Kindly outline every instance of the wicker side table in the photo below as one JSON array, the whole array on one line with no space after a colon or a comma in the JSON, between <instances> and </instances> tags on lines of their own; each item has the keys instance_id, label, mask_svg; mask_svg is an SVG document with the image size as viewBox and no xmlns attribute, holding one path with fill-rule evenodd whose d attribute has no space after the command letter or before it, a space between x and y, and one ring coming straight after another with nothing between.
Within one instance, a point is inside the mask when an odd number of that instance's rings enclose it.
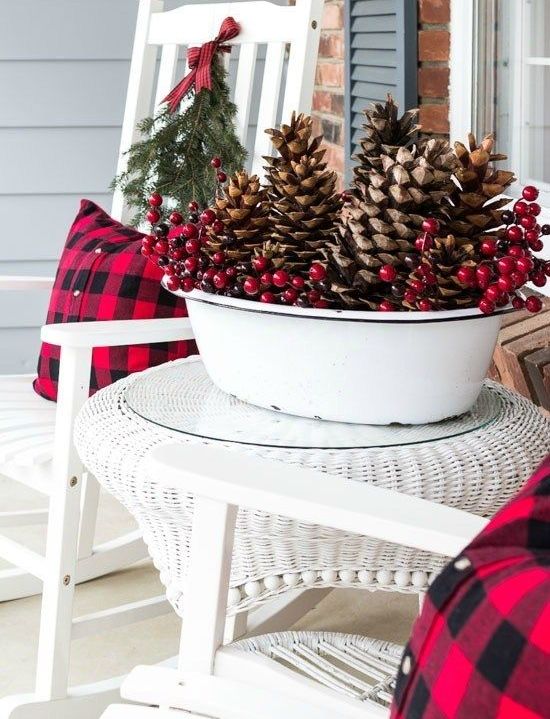
<instances>
[{"instance_id":1,"label":"wicker side table","mask_svg":"<svg viewBox=\"0 0 550 719\"><path fill-rule=\"evenodd\" d=\"M165 443L207 443L313 468L347 479L365 481L488 516L513 495L550 449L550 423L529 401L489 381L471 413L436 425L375 427L318 422L259 409L230 397L212 385L198 357L167 364L121 381L101 391L87 402L76 423L75 440L83 461L108 491L114 494L138 520L170 600L180 614L194 498L183 493L166 495L147 473L147 456L153 447ZM444 563L439 556L319 526L298 523L282 516L239 510L228 614L243 612L290 589L345 586L420 593Z\"/></svg>"}]
</instances>

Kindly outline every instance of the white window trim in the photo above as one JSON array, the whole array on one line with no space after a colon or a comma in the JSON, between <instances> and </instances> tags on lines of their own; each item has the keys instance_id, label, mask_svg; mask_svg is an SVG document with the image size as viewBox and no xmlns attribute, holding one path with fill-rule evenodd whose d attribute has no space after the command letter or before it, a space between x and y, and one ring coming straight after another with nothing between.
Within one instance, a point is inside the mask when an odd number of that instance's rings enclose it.
<instances>
[{"instance_id":1,"label":"white window trim","mask_svg":"<svg viewBox=\"0 0 550 719\"><path fill-rule=\"evenodd\" d=\"M452 143L457 140L464 141L473 126L473 109L474 75L476 71L476 55L474 46L475 28L475 0L451 0L450 51L449 117L450 121L450 138ZM518 161L520 143L516 133L511 160L519 177L521 169ZM550 223L550 205L545 205L539 218L539 223ZM545 246L540 256L550 260L550 236L543 238ZM521 188L519 179L515 184L517 194ZM548 283L543 290L545 294L550 292Z\"/></svg>"}]
</instances>

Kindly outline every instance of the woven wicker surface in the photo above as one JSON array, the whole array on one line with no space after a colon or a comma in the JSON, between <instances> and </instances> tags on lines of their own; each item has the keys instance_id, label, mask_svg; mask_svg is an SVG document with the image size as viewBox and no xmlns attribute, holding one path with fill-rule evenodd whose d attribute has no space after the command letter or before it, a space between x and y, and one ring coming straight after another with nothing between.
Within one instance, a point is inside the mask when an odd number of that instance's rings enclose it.
<instances>
[{"instance_id":1,"label":"woven wicker surface","mask_svg":"<svg viewBox=\"0 0 550 719\"><path fill-rule=\"evenodd\" d=\"M338 449L271 447L207 439L166 428L142 418L129 407L126 397L133 384L147 377L154 389L148 396L152 404L163 402L163 375L172 387L174 368L184 374L197 366L195 360L181 360L123 380L97 393L83 408L76 423L75 441L83 462L97 476L98 480L128 508L140 525L171 602L180 611L187 562L193 499L182 491L161 489L147 473L146 457L155 446L176 442L210 444L275 460L314 468L343 478L364 481L488 516L512 496L550 448L550 423L529 401L491 382L486 383L486 396L493 394L498 398L499 415L475 430L443 439L400 446ZM256 511L240 510L238 519L228 612L235 613L297 586L347 586L415 592L425 589L431 573L439 571L444 561L441 557L396 545ZM172 392L171 402L178 402L183 415L190 400L183 394Z\"/></svg>"}]
</instances>

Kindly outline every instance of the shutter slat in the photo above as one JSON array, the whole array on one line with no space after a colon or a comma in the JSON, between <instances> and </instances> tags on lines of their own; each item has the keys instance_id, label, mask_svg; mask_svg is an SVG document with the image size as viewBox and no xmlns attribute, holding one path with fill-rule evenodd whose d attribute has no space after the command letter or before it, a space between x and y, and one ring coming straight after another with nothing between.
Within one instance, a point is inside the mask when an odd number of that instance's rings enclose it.
<instances>
[{"instance_id":1,"label":"shutter slat","mask_svg":"<svg viewBox=\"0 0 550 719\"><path fill-rule=\"evenodd\" d=\"M375 33L380 32L396 32L396 17L394 13L390 15L359 17L354 18L352 23L351 30L353 32Z\"/></svg>"},{"instance_id":2,"label":"shutter slat","mask_svg":"<svg viewBox=\"0 0 550 719\"><path fill-rule=\"evenodd\" d=\"M373 49L396 50L397 37L395 33L391 33L352 33L352 38L351 45L352 49Z\"/></svg>"},{"instance_id":3,"label":"shutter slat","mask_svg":"<svg viewBox=\"0 0 550 719\"><path fill-rule=\"evenodd\" d=\"M396 0L355 0L357 1L352 3L351 14L353 17L358 16L369 16L378 15L395 14L397 4Z\"/></svg>"},{"instance_id":4,"label":"shutter slat","mask_svg":"<svg viewBox=\"0 0 550 719\"><path fill-rule=\"evenodd\" d=\"M351 56L352 65L360 65L396 68L397 55L395 50L385 50L353 50Z\"/></svg>"},{"instance_id":5,"label":"shutter slat","mask_svg":"<svg viewBox=\"0 0 550 719\"><path fill-rule=\"evenodd\" d=\"M395 70L394 68L359 65L354 65L352 69L351 77L352 81L360 81L374 83L395 84Z\"/></svg>"},{"instance_id":6,"label":"shutter slat","mask_svg":"<svg viewBox=\"0 0 550 719\"><path fill-rule=\"evenodd\" d=\"M347 30L346 45L347 49L346 84L346 125L349 129L346 152L348 177L353 161L349 158L359 150L358 144L363 132L361 126L364 120L363 112L374 102L384 102L390 92L400 107L400 112L417 105L417 88L416 84L417 64L417 0L347 0L345 26Z\"/></svg>"}]
</instances>

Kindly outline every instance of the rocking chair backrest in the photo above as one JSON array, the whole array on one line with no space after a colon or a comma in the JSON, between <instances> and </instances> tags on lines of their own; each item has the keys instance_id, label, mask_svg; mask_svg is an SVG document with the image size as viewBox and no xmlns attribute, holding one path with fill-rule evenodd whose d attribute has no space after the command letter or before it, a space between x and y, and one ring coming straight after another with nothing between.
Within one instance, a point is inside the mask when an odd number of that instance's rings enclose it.
<instances>
[{"instance_id":1,"label":"rocking chair backrest","mask_svg":"<svg viewBox=\"0 0 550 719\"><path fill-rule=\"evenodd\" d=\"M271 142L264 129L275 125L279 106L282 98L282 118L288 118L293 110L310 112L311 106L323 0L296 0L295 6L281 6L262 0L246 2L185 5L163 13L163 0L140 0L123 125L117 174L126 168L126 152L139 135L136 125L150 114L158 47L162 48L154 106L158 106L177 81L176 72L181 46L199 45L217 36L222 20L232 15L242 28L239 35L227 44L241 45L238 63L234 99L238 109L236 127L239 139L245 145L250 116L258 45L267 45L257 124L257 131L247 169L258 174L262 166L262 156L271 152ZM125 221L126 209L122 193L118 189L113 196L112 215ZM284 95L281 99L283 70L287 45L290 49Z\"/></svg>"}]
</instances>

